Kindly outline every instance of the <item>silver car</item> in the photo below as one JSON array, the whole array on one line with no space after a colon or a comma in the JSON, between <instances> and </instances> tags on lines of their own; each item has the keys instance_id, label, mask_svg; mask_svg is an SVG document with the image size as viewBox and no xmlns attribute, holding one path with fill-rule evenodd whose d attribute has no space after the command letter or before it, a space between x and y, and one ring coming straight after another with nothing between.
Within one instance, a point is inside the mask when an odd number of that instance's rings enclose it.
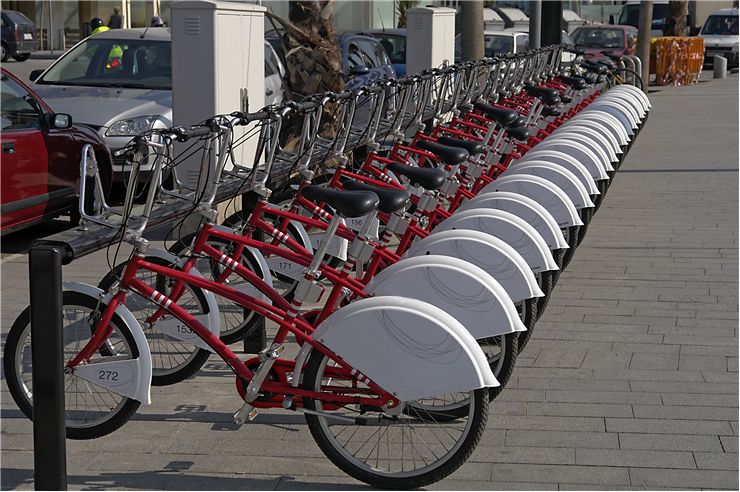
<instances>
[{"instance_id":1,"label":"silver car","mask_svg":"<svg viewBox=\"0 0 740 492\"><path fill-rule=\"evenodd\" d=\"M114 29L91 36L76 45L36 78L32 88L57 112L70 114L75 122L89 125L99 132L112 152L123 147L136 135L153 128L165 128L172 125L171 42L170 28ZM283 94L281 80L284 70L276 56L267 57L270 46L266 45L266 72L267 104L281 102ZM124 157L114 157L114 180L122 181L129 166ZM146 172L152 163L141 168ZM148 178L144 172L140 180Z\"/></svg>"}]
</instances>

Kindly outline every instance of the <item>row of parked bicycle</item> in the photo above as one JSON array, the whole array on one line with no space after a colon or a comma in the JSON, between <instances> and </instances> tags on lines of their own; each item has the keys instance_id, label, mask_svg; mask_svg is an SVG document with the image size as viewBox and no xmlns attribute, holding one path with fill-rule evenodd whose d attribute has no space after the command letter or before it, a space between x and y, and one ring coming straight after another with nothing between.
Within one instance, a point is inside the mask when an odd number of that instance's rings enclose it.
<instances>
[{"instance_id":1,"label":"row of parked bicycle","mask_svg":"<svg viewBox=\"0 0 740 492\"><path fill-rule=\"evenodd\" d=\"M152 130L136 138L125 150L133 165L125 204L120 210L105 204L93 152L86 152L82 164L81 214L84 224L117 228L134 249L127 261L114 267L97 286L66 282L64 293L65 388L67 436L79 440L109 435L131 418L141 403L150 404L150 385L175 384L193 375L214 352L233 370L242 406L233 417L240 424L257 416L258 409L283 408L304 413L310 431L325 455L350 476L383 488L415 488L440 480L464 463L484 434L490 401L503 390L545 307L561 271L568 265L622 160L647 117L650 104L643 92L630 85L612 85L613 63L585 63L567 75L559 72L560 47L554 46L506 58L465 63L338 94L325 94L252 113L217 115L197 127ZM30 315L27 308L13 324L5 345L5 375L14 400L29 418L32 410ZM151 248L143 235L149 217L163 204L192 204L191 212L203 217L195 233L179 239L168 251ZM218 225L215 204L218 187L236 181L257 199L253 209L236 213ZM272 343L256 356L243 361L228 346L255 331L263 318L271 322ZM200 182L191 190L179 179L174 142L195 142L179 156L202 149ZM154 155L155 165L145 204L134 205L138 166ZM278 167L291 166L299 184L271 191L269 178ZM258 138L255 165L234 162L234 148L252 137ZM289 150L280 132L287 118L300 120L300 136ZM361 143L369 150L363 160L353 163L348 151ZM173 174L163 187L162 170Z\"/></svg>"}]
</instances>

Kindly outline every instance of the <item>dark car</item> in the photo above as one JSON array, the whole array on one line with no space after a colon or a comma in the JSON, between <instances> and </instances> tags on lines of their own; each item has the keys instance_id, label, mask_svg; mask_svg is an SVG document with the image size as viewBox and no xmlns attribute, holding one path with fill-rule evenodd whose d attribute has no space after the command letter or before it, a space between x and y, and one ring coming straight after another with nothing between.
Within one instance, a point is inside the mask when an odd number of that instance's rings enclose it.
<instances>
[{"instance_id":1,"label":"dark car","mask_svg":"<svg viewBox=\"0 0 740 492\"><path fill-rule=\"evenodd\" d=\"M2 10L0 17L2 21L1 33L2 45L2 62L6 62L11 55L16 61L24 61L29 58L31 53L37 51L37 32L36 27L33 22L20 12L9 10Z\"/></svg>"},{"instance_id":2,"label":"dark car","mask_svg":"<svg viewBox=\"0 0 740 492\"><path fill-rule=\"evenodd\" d=\"M71 116L64 114L55 114L44 101L6 70L1 69L0 97L0 139L2 143L2 162L0 170L0 233L5 234L60 215L69 211L76 215L79 188L81 149L87 143L93 145L100 168L102 181L106 186L110 186L111 176L110 165L112 156L96 131L84 125L72 125Z\"/></svg>"},{"instance_id":3,"label":"dark car","mask_svg":"<svg viewBox=\"0 0 740 492\"><path fill-rule=\"evenodd\" d=\"M597 26L586 26L575 29L571 34L573 40L579 49L585 50L587 56L599 56L603 53L608 53L616 55L633 55L635 51L638 30L634 27L627 25L599 25Z\"/></svg>"},{"instance_id":4,"label":"dark car","mask_svg":"<svg viewBox=\"0 0 740 492\"><path fill-rule=\"evenodd\" d=\"M406 29L402 28L392 29L373 30L369 32L373 37L378 39L385 50L389 58L398 77L402 77L406 75Z\"/></svg>"}]
</instances>

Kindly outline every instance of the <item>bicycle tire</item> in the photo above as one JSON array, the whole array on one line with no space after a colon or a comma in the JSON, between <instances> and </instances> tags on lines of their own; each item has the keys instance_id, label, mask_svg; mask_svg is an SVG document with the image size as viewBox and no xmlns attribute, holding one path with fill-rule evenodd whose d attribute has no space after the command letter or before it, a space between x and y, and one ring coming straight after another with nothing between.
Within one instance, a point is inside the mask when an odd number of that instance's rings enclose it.
<instances>
[{"instance_id":1,"label":"bicycle tire","mask_svg":"<svg viewBox=\"0 0 740 492\"><path fill-rule=\"evenodd\" d=\"M531 338L536 325L538 305L537 298L526 299L523 304L522 308L523 312L522 320L528 330L519 333L517 344L518 353L521 353Z\"/></svg>"},{"instance_id":2,"label":"bicycle tire","mask_svg":"<svg viewBox=\"0 0 740 492\"><path fill-rule=\"evenodd\" d=\"M159 305L133 291L129 291L127 295L127 306L140 324L149 344L152 357L152 386L165 386L178 383L193 376L206 362L210 356L210 352L189 343L176 340L163 334L156 329L156 324L150 325L144 322L145 318L159 309ZM198 303L191 309L185 309L196 315L209 313L206 298L200 288L188 285L185 287L192 295L192 302ZM128 261L118 265L103 278L97 286L102 290L107 291L121 276ZM162 293L167 293L169 289L166 284L167 278L157 274L151 287ZM145 261L167 267L174 267L169 261L158 257L146 257ZM185 307L182 298L178 302L179 307ZM154 273L146 270L141 270L136 274L143 273Z\"/></svg>"},{"instance_id":3,"label":"bicycle tire","mask_svg":"<svg viewBox=\"0 0 740 492\"><path fill-rule=\"evenodd\" d=\"M443 434L434 436L439 440L448 439L452 440L451 448L440 457L434 453L429 465L424 459L424 466L414 470L405 470L402 461L400 471L395 471L390 467L397 466L398 459L394 458L390 450L390 432L377 431L377 435L388 438L388 444L384 440L382 448L388 448L387 457L381 465L379 457L382 450L380 446L376 447L378 455L374 466L364 462L357 455L362 451L362 447L353 454L349 449L350 442L343 446L337 439L341 431L336 436L330 431L329 420L336 421L324 416L305 414L307 424L314 439L324 454L338 467L350 476L373 486L385 489L413 489L439 481L459 468L471 454L482 437L486 425L488 413L488 399L486 390L480 389L469 392L473 403L469 407L469 416L463 423L459 419L452 422L438 423L446 426L444 430L448 437ZM322 375L328 360L322 353L315 351L310 356L304 376L303 388L316 390L321 387ZM412 432L418 433L410 423L419 421L412 416L404 414L394 419L389 417L381 418L383 412L378 412L377 423L392 426L387 422L394 422L396 428L392 438L401 439L401 460L403 460L407 434L413 436ZM305 408L312 411L322 411L321 402L308 398L304 398ZM372 432L372 425L357 425L350 438L355 438L359 432L368 429ZM421 418L425 428L417 426L420 430L439 429ZM414 448L418 456L424 457L420 449L423 439L419 439L418 446ZM458 437L450 433L461 429ZM368 423L375 423L375 418L368 419ZM414 466L421 461L414 458ZM344 406L344 411L350 411L349 406ZM337 380L332 378L332 384L338 384ZM365 417L372 412L364 412ZM388 470L382 470L381 466L385 466Z\"/></svg>"},{"instance_id":4,"label":"bicycle tire","mask_svg":"<svg viewBox=\"0 0 740 492\"><path fill-rule=\"evenodd\" d=\"M15 320L8 333L4 349L3 365L7 384L12 398L26 417L33 420L33 393L31 377L32 364L31 357L30 305ZM70 422L73 415L77 415L80 411L70 410L71 406L79 402L79 396L76 400L70 393L77 385L77 378L73 373L64 375L65 401L66 438L80 440L96 438L110 434L125 424L135 414L141 402L125 396L106 414L96 421L88 421L83 425ZM100 307L98 298L66 290L62 295L64 317L63 322L73 317L69 313L76 313L78 307L93 312ZM111 322L114 326L112 335L115 339L117 333L124 345L119 345L118 356L123 348L128 351L131 358L138 358L139 350L127 324L115 313ZM75 334L89 338L92 334L92 326L87 327L79 326ZM78 342L75 350L65 351L65 359L70 360L86 342ZM85 383L85 388L82 394L92 393L98 386ZM63 326L63 338L70 333L69 326ZM102 398L101 393L96 393L95 399ZM97 353L104 358L103 350Z\"/></svg>"}]
</instances>

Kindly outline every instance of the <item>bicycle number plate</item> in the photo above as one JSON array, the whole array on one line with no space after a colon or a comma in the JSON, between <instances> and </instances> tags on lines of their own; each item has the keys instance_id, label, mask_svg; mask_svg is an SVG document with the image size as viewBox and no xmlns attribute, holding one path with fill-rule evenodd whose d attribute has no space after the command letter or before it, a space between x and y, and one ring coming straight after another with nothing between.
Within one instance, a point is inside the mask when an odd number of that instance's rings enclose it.
<instances>
[{"instance_id":1,"label":"bicycle number plate","mask_svg":"<svg viewBox=\"0 0 740 492\"><path fill-rule=\"evenodd\" d=\"M367 216L346 219L348 227L353 230L358 232L362 229L366 222ZM367 234L369 237L373 237L378 238L379 228L379 221L376 216L376 218L374 218L371 226Z\"/></svg>"},{"instance_id":2,"label":"bicycle number plate","mask_svg":"<svg viewBox=\"0 0 740 492\"><path fill-rule=\"evenodd\" d=\"M94 363L84 365L80 365L74 368L74 374L79 377L97 386L103 387L117 394L132 398L136 398L137 380L136 376L139 362L138 359L132 359L121 356L111 356Z\"/></svg>"},{"instance_id":3,"label":"bicycle number plate","mask_svg":"<svg viewBox=\"0 0 740 492\"><path fill-rule=\"evenodd\" d=\"M296 263L277 256L273 256L265 259L271 271L285 276L292 279L297 280L303 278L304 267Z\"/></svg>"},{"instance_id":4,"label":"bicycle number plate","mask_svg":"<svg viewBox=\"0 0 740 492\"><path fill-rule=\"evenodd\" d=\"M347 256L348 240L337 236L332 236L326 254L340 259L346 262ZM324 231L308 234L315 249L316 249L320 246L325 234Z\"/></svg>"},{"instance_id":5,"label":"bicycle number plate","mask_svg":"<svg viewBox=\"0 0 740 492\"><path fill-rule=\"evenodd\" d=\"M195 345L197 347L213 352L215 351L194 331L187 325L175 317L169 317L157 321L154 327L156 331L174 339ZM192 316L205 326L211 329L208 314L201 314Z\"/></svg>"}]
</instances>

